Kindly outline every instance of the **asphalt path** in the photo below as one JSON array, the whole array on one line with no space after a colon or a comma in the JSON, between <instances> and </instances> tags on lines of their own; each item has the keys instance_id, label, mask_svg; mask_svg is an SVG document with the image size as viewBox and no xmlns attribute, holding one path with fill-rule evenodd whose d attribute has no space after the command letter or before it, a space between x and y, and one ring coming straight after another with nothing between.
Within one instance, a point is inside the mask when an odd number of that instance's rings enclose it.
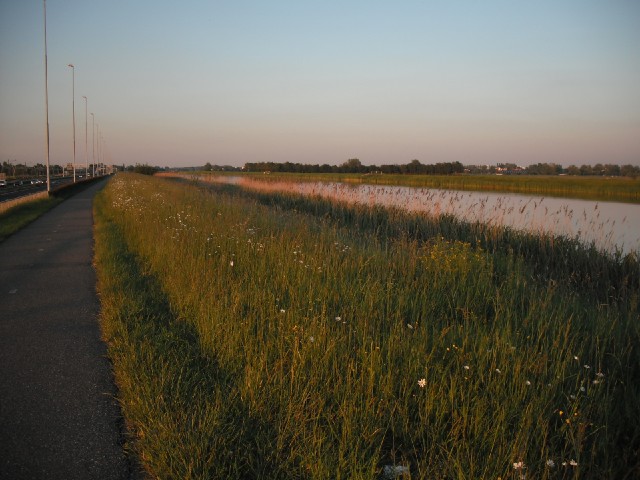
<instances>
[{"instance_id":1,"label":"asphalt path","mask_svg":"<svg viewBox=\"0 0 640 480\"><path fill-rule=\"evenodd\" d=\"M92 199L105 182L99 182L65 201L22 230L0 243L0 479L83 479L118 480L136 477L122 448L123 428L120 412L116 402L111 367L106 355L106 347L101 338L98 319L99 305L96 290L96 275L92 265L93 247Z\"/></svg>"}]
</instances>

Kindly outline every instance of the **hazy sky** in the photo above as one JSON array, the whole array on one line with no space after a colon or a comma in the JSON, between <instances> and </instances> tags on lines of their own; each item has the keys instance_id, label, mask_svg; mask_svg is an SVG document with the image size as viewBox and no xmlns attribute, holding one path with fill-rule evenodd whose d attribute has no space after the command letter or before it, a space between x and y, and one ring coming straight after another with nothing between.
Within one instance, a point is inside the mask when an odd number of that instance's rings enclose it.
<instances>
[{"instance_id":1,"label":"hazy sky","mask_svg":"<svg viewBox=\"0 0 640 480\"><path fill-rule=\"evenodd\" d=\"M72 73L67 64L75 64L77 162L85 162L85 95L101 131L112 163L176 166L274 161L339 164L355 156L365 164L406 163L415 158L424 163L456 161L471 164L558 162L562 164L611 163L640 165L640 2L636 0L419 0L378 1L216 0L48 0L47 13L51 163L65 163L72 158ZM0 0L0 161L44 162L45 139L43 0ZM91 158L91 118L89 114L89 154Z\"/></svg>"}]
</instances>

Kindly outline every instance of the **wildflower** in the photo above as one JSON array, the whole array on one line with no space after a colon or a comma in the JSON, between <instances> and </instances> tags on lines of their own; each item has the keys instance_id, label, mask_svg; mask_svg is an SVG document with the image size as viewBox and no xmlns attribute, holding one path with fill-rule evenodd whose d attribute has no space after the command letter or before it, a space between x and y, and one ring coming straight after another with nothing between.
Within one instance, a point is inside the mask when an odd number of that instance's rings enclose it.
<instances>
[{"instance_id":1,"label":"wildflower","mask_svg":"<svg viewBox=\"0 0 640 480\"><path fill-rule=\"evenodd\" d=\"M574 467L578 466L578 464L575 460L571 459L573 460L570 460L569 464Z\"/></svg>"},{"instance_id":2,"label":"wildflower","mask_svg":"<svg viewBox=\"0 0 640 480\"><path fill-rule=\"evenodd\" d=\"M530 384L532 383L528 380L524 383L528 386L532 385Z\"/></svg>"},{"instance_id":3,"label":"wildflower","mask_svg":"<svg viewBox=\"0 0 640 480\"><path fill-rule=\"evenodd\" d=\"M310 336L309 339L309 340L312 344L315 340L313 336Z\"/></svg>"},{"instance_id":4,"label":"wildflower","mask_svg":"<svg viewBox=\"0 0 640 480\"><path fill-rule=\"evenodd\" d=\"M580 387L580 391L583 392L587 391L586 390L585 387Z\"/></svg>"},{"instance_id":5,"label":"wildflower","mask_svg":"<svg viewBox=\"0 0 640 480\"><path fill-rule=\"evenodd\" d=\"M578 356L574 356L574 360L578 361L579 360Z\"/></svg>"},{"instance_id":6,"label":"wildflower","mask_svg":"<svg viewBox=\"0 0 640 480\"><path fill-rule=\"evenodd\" d=\"M340 316L336 316L335 319L335 320L339 322L340 321L342 320Z\"/></svg>"},{"instance_id":7,"label":"wildflower","mask_svg":"<svg viewBox=\"0 0 640 480\"><path fill-rule=\"evenodd\" d=\"M517 470L524 469L525 467L525 466L524 462L520 461L521 462L514 462L513 464L513 468Z\"/></svg>"},{"instance_id":8,"label":"wildflower","mask_svg":"<svg viewBox=\"0 0 640 480\"><path fill-rule=\"evenodd\" d=\"M591 367L589 365L585 364L584 367L586 369L590 369Z\"/></svg>"},{"instance_id":9,"label":"wildflower","mask_svg":"<svg viewBox=\"0 0 640 480\"><path fill-rule=\"evenodd\" d=\"M603 378L605 375L601 372L599 372L595 375L599 378Z\"/></svg>"},{"instance_id":10,"label":"wildflower","mask_svg":"<svg viewBox=\"0 0 640 480\"><path fill-rule=\"evenodd\" d=\"M285 313L285 309L280 309L280 313Z\"/></svg>"},{"instance_id":11,"label":"wildflower","mask_svg":"<svg viewBox=\"0 0 640 480\"><path fill-rule=\"evenodd\" d=\"M597 380L593 380L592 383L592 384L596 385L600 383L600 381L596 379Z\"/></svg>"},{"instance_id":12,"label":"wildflower","mask_svg":"<svg viewBox=\"0 0 640 480\"><path fill-rule=\"evenodd\" d=\"M501 373L500 369L497 369L496 367L495 371L496 373L501 374Z\"/></svg>"},{"instance_id":13,"label":"wildflower","mask_svg":"<svg viewBox=\"0 0 640 480\"><path fill-rule=\"evenodd\" d=\"M418 386L419 384L420 388L424 388L426 385L426 378L423 378L418 381Z\"/></svg>"},{"instance_id":14,"label":"wildflower","mask_svg":"<svg viewBox=\"0 0 640 480\"><path fill-rule=\"evenodd\" d=\"M410 329L413 329L414 328L411 324L407 323L407 327Z\"/></svg>"},{"instance_id":15,"label":"wildflower","mask_svg":"<svg viewBox=\"0 0 640 480\"><path fill-rule=\"evenodd\" d=\"M561 410L558 412L560 416L561 416L565 413Z\"/></svg>"},{"instance_id":16,"label":"wildflower","mask_svg":"<svg viewBox=\"0 0 640 480\"><path fill-rule=\"evenodd\" d=\"M396 465L385 465L382 474L382 478L390 480L403 475L409 472L409 468L404 466Z\"/></svg>"},{"instance_id":17,"label":"wildflower","mask_svg":"<svg viewBox=\"0 0 640 480\"><path fill-rule=\"evenodd\" d=\"M552 459L548 459L546 462L547 467L552 468L554 468L556 464L555 463Z\"/></svg>"},{"instance_id":18,"label":"wildflower","mask_svg":"<svg viewBox=\"0 0 640 480\"><path fill-rule=\"evenodd\" d=\"M466 370L470 370L470 367L467 365L466 364L463 368Z\"/></svg>"},{"instance_id":19,"label":"wildflower","mask_svg":"<svg viewBox=\"0 0 640 480\"><path fill-rule=\"evenodd\" d=\"M230 261L230 263L229 263L232 268L234 265L234 261L232 261L234 260Z\"/></svg>"}]
</instances>

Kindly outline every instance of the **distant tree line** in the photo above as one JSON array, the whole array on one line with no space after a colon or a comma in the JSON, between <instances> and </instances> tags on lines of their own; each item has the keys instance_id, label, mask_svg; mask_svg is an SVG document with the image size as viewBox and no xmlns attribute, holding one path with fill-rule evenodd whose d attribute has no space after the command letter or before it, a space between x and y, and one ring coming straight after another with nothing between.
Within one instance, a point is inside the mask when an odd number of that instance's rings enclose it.
<instances>
[{"instance_id":1,"label":"distant tree line","mask_svg":"<svg viewBox=\"0 0 640 480\"><path fill-rule=\"evenodd\" d=\"M524 167L520 167L512 163L507 163L494 166L465 166L465 172L475 174L496 174L498 173L512 175L522 174L531 175L561 175L584 176L605 176L612 177L619 176L637 178L640 174L640 166L629 165L601 164L576 166L572 165L566 168L554 163L539 163Z\"/></svg>"},{"instance_id":2,"label":"distant tree line","mask_svg":"<svg viewBox=\"0 0 640 480\"><path fill-rule=\"evenodd\" d=\"M46 176L46 165L39 163L35 165L31 166L26 165L26 164L9 161L4 161L0 166L0 173L4 173L8 177L18 178L21 177L39 177ZM50 173L54 175L61 175L63 172L63 167L59 165L50 165Z\"/></svg>"},{"instance_id":3,"label":"distant tree line","mask_svg":"<svg viewBox=\"0 0 640 480\"><path fill-rule=\"evenodd\" d=\"M126 171L142 174L149 175L153 175L162 169L155 166L151 166L145 163L146 164L137 164L134 166L130 166L132 165L126 167Z\"/></svg>"},{"instance_id":4,"label":"distant tree line","mask_svg":"<svg viewBox=\"0 0 640 480\"><path fill-rule=\"evenodd\" d=\"M401 165L363 165L358 158L353 158L348 160L340 165L318 164L306 164L286 162L282 163L270 162L246 163L243 168L243 171L250 172L280 172L303 173L354 173L373 174L377 173L396 174L431 174L444 175L464 172L464 167L460 162L444 163L439 163L431 165L422 164L419 160L413 160L407 164Z\"/></svg>"},{"instance_id":5,"label":"distant tree line","mask_svg":"<svg viewBox=\"0 0 640 480\"><path fill-rule=\"evenodd\" d=\"M246 163L242 170L248 172L281 172L304 173L355 173L372 174L376 173L393 174L416 174L437 175L466 174L547 175L604 176L622 176L635 178L640 176L640 167L632 165L601 164L576 166L572 165L566 168L554 163L539 163L525 167L520 167L512 163L476 166L472 165L464 166L459 162L451 162L431 164L422 164L419 160L415 159L406 164L363 165L359 159L353 157L340 165L318 164L306 164L286 162L282 163L272 162ZM222 169L230 170L234 167L213 167L209 164L208 170Z\"/></svg>"},{"instance_id":6,"label":"distant tree line","mask_svg":"<svg viewBox=\"0 0 640 480\"><path fill-rule=\"evenodd\" d=\"M211 163L207 162L202 169L205 171L238 171L243 170L239 167L237 167L226 165L212 165Z\"/></svg>"}]
</instances>

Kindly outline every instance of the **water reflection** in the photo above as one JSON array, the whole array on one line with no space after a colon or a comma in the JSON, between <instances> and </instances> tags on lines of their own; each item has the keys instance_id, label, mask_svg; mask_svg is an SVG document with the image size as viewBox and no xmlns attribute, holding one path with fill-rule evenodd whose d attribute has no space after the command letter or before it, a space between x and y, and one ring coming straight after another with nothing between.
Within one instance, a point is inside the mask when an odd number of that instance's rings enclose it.
<instances>
[{"instance_id":1,"label":"water reflection","mask_svg":"<svg viewBox=\"0 0 640 480\"><path fill-rule=\"evenodd\" d=\"M201 180L238 184L243 187L264 191L283 191L311 195L369 205L379 205L399 207L416 212L424 212L434 215L449 214L470 222L478 221L492 225L500 225L537 233L547 233L575 238L587 243L593 243L602 250L612 252L618 250L623 253L640 252L640 205L610 202L599 202L548 197L544 198L522 195L444 190L396 186L311 182L260 181L249 177L231 176L205 176Z\"/></svg>"}]
</instances>

